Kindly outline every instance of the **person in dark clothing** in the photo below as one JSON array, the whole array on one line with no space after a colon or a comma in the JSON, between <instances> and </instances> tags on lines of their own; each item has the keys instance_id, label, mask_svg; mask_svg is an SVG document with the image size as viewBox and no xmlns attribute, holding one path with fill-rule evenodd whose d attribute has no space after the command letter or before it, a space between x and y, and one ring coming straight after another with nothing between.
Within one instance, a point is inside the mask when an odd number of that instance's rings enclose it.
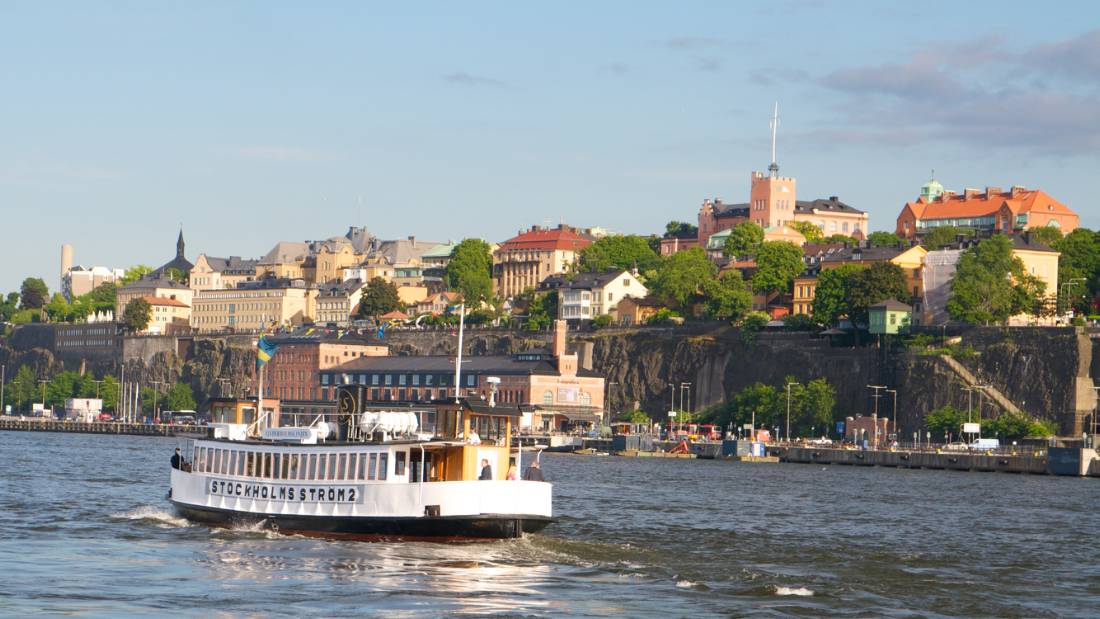
<instances>
[{"instance_id":1,"label":"person in dark clothing","mask_svg":"<svg viewBox=\"0 0 1100 619\"><path fill-rule=\"evenodd\" d=\"M529 481L546 481L540 467L539 461L535 460L524 472L523 479Z\"/></svg>"},{"instance_id":2,"label":"person in dark clothing","mask_svg":"<svg viewBox=\"0 0 1100 619\"><path fill-rule=\"evenodd\" d=\"M492 470L486 458L481 460L482 467L480 475L478 479L481 480L493 480Z\"/></svg>"},{"instance_id":3,"label":"person in dark clothing","mask_svg":"<svg viewBox=\"0 0 1100 619\"><path fill-rule=\"evenodd\" d=\"M172 468L177 469L181 469L182 461L181 453L179 448L176 448L174 454L171 458L171 464Z\"/></svg>"}]
</instances>

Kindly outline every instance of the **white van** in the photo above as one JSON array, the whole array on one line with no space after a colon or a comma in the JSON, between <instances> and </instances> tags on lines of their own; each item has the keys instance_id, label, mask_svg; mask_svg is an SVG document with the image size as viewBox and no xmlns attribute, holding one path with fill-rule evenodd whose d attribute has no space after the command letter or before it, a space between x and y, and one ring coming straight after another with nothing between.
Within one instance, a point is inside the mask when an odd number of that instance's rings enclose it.
<instances>
[{"instance_id":1,"label":"white van","mask_svg":"<svg viewBox=\"0 0 1100 619\"><path fill-rule=\"evenodd\" d=\"M979 438L969 445L970 449L975 450L986 450L999 449L1000 447L999 439L991 438Z\"/></svg>"}]
</instances>

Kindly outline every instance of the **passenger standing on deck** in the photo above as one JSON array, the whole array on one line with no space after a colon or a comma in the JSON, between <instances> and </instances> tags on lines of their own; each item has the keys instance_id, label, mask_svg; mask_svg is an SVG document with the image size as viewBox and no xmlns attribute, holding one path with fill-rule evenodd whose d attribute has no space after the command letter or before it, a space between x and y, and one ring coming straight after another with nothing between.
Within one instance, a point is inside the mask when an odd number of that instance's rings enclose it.
<instances>
[{"instance_id":1,"label":"passenger standing on deck","mask_svg":"<svg viewBox=\"0 0 1100 619\"><path fill-rule=\"evenodd\" d=\"M181 469L182 460L181 455L180 449L176 447L174 455L171 458L171 467L174 469Z\"/></svg>"},{"instance_id":2,"label":"passenger standing on deck","mask_svg":"<svg viewBox=\"0 0 1100 619\"><path fill-rule=\"evenodd\" d=\"M524 480L533 481L545 481L543 474L541 471L539 461L535 460L526 470L523 476Z\"/></svg>"},{"instance_id":3,"label":"passenger standing on deck","mask_svg":"<svg viewBox=\"0 0 1100 619\"><path fill-rule=\"evenodd\" d=\"M481 462L482 467L480 477L477 479L482 480L493 480L492 470L489 464L487 459L482 459Z\"/></svg>"},{"instance_id":4,"label":"passenger standing on deck","mask_svg":"<svg viewBox=\"0 0 1100 619\"><path fill-rule=\"evenodd\" d=\"M513 481L518 480L518 471L514 459L510 463L509 468L506 475L506 480Z\"/></svg>"}]
</instances>

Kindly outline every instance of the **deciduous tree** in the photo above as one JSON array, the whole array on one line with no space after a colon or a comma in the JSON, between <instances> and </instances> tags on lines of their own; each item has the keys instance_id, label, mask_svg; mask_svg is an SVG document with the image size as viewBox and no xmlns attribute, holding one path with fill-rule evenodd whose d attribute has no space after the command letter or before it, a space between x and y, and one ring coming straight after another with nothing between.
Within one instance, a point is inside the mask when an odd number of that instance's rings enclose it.
<instances>
[{"instance_id":1,"label":"deciduous tree","mask_svg":"<svg viewBox=\"0 0 1100 619\"><path fill-rule=\"evenodd\" d=\"M1038 307L1044 286L1033 277L1025 272L1022 261L1012 253L1012 242L1005 235L996 235L982 241L962 254L951 283L951 293L946 308L952 318L974 324L1003 323L1012 315Z\"/></svg>"},{"instance_id":2,"label":"deciduous tree","mask_svg":"<svg viewBox=\"0 0 1100 619\"><path fill-rule=\"evenodd\" d=\"M757 269L752 279L752 287L754 291L761 293L786 292L790 290L794 278L804 270L803 253L800 247L791 243L783 241L766 241L755 251L755 258Z\"/></svg>"},{"instance_id":3,"label":"deciduous tree","mask_svg":"<svg viewBox=\"0 0 1100 619\"><path fill-rule=\"evenodd\" d=\"M393 283L387 281L380 277L374 277L366 285L356 314L358 319L374 318L390 312L401 309L401 303L397 288Z\"/></svg>"},{"instance_id":4,"label":"deciduous tree","mask_svg":"<svg viewBox=\"0 0 1100 619\"><path fill-rule=\"evenodd\" d=\"M590 272L597 272L615 268L630 270L636 267L641 272L654 268L659 264L660 258L650 247L646 239L642 237L633 235L611 235L599 239L581 251L580 256L580 270Z\"/></svg>"},{"instance_id":5,"label":"deciduous tree","mask_svg":"<svg viewBox=\"0 0 1100 619\"><path fill-rule=\"evenodd\" d=\"M705 250L699 248L694 248L676 253L663 259L655 277L649 282L651 292L666 303L684 310L700 299L705 285L714 278L717 268L706 256Z\"/></svg>"},{"instance_id":6,"label":"deciduous tree","mask_svg":"<svg viewBox=\"0 0 1100 619\"><path fill-rule=\"evenodd\" d=\"M46 305L49 298L48 289L43 279L27 277L23 282L21 286L20 296L21 300L21 309L39 309Z\"/></svg>"},{"instance_id":7,"label":"deciduous tree","mask_svg":"<svg viewBox=\"0 0 1100 619\"><path fill-rule=\"evenodd\" d=\"M148 326L152 317L152 306L144 298L136 298L127 303L126 307L123 312L122 323L125 329L131 333L137 333L145 330Z\"/></svg>"},{"instance_id":8,"label":"deciduous tree","mask_svg":"<svg viewBox=\"0 0 1100 619\"><path fill-rule=\"evenodd\" d=\"M824 325L835 325L842 316L847 316L849 311L849 301L851 284L854 276L867 267L859 264L844 264L838 267L822 270L818 276L813 304L813 318Z\"/></svg>"},{"instance_id":9,"label":"deciduous tree","mask_svg":"<svg viewBox=\"0 0 1100 619\"><path fill-rule=\"evenodd\" d=\"M868 237L868 241L872 247L896 247L902 243L902 239L896 234L892 232L882 231L874 231Z\"/></svg>"},{"instance_id":10,"label":"deciduous tree","mask_svg":"<svg viewBox=\"0 0 1100 619\"><path fill-rule=\"evenodd\" d=\"M867 268L853 274L850 284L847 302L849 315L855 321L862 324L867 322L869 306L891 299L909 303L911 294L907 289L903 270L898 266L889 262L879 262L871 265Z\"/></svg>"},{"instance_id":11,"label":"deciduous tree","mask_svg":"<svg viewBox=\"0 0 1100 619\"><path fill-rule=\"evenodd\" d=\"M794 229L804 236L808 243L821 243L824 239L824 233L818 226L808 221L793 221L788 224L790 228Z\"/></svg>"},{"instance_id":12,"label":"deciduous tree","mask_svg":"<svg viewBox=\"0 0 1100 619\"><path fill-rule=\"evenodd\" d=\"M727 257L743 256L754 253L764 241L764 229L754 222L742 222L732 228L723 249L723 254Z\"/></svg>"},{"instance_id":13,"label":"deciduous tree","mask_svg":"<svg viewBox=\"0 0 1100 619\"><path fill-rule=\"evenodd\" d=\"M481 239L471 238L461 241L455 248L446 269L446 279L450 288L461 293L468 307L476 308L492 295L492 258L489 245Z\"/></svg>"},{"instance_id":14,"label":"deciduous tree","mask_svg":"<svg viewBox=\"0 0 1100 619\"><path fill-rule=\"evenodd\" d=\"M738 270L726 270L716 279L711 279L704 284L704 304L709 317L721 320L738 321L752 308L752 293Z\"/></svg>"}]
</instances>

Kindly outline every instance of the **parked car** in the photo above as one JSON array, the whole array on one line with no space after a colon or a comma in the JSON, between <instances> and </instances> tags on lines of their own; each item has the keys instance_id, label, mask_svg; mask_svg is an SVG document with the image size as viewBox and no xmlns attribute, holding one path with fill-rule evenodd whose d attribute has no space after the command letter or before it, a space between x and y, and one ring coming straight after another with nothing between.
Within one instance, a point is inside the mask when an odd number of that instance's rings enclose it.
<instances>
[{"instance_id":1,"label":"parked car","mask_svg":"<svg viewBox=\"0 0 1100 619\"><path fill-rule=\"evenodd\" d=\"M197 425L197 422L194 416L190 415L174 415L171 420L171 424L176 425Z\"/></svg>"},{"instance_id":2,"label":"parked car","mask_svg":"<svg viewBox=\"0 0 1100 619\"><path fill-rule=\"evenodd\" d=\"M114 421L114 417L111 413L102 412L97 416L97 421L102 422L110 422Z\"/></svg>"}]
</instances>

